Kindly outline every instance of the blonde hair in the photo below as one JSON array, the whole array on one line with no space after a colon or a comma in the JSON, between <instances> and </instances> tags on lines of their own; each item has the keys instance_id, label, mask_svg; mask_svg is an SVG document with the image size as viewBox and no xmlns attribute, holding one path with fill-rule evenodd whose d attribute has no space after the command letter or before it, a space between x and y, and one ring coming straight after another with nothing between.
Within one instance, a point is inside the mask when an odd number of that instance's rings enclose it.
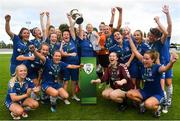
<instances>
[{"instance_id":1,"label":"blonde hair","mask_svg":"<svg viewBox=\"0 0 180 121\"><path fill-rule=\"evenodd\" d=\"M24 67L27 71L27 67L23 64L19 65L18 65L15 70L15 76L10 79L9 84L10 82L10 87L13 88L16 80L17 80L18 76L17 77L17 73L20 67Z\"/></svg>"}]
</instances>

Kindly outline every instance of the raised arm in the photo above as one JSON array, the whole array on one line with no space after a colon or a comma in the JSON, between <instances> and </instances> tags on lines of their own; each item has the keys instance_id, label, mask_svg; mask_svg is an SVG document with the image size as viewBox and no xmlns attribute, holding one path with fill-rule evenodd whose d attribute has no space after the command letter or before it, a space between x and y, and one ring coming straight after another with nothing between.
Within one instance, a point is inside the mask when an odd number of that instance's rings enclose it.
<instances>
[{"instance_id":1,"label":"raised arm","mask_svg":"<svg viewBox=\"0 0 180 121\"><path fill-rule=\"evenodd\" d=\"M83 31L81 23L79 26L79 35L78 35L81 40L83 40Z\"/></svg>"},{"instance_id":2,"label":"raised arm","mask_svg":"<svg viewBox=\"0 0 180 121\"><path fill-rule=\"evenodd\" d=\"M47 39L46 38L46 31L43 18L45 13L43 12L41 13L40 14L40 22L43 35L43 40Z\"/></svg>"},{"instance_id":3,"label":"raised arm","mask_svg":"<svg viewBox=\"0 0 180 121\"><path fill-rule=\"evenodd\" d=\"M49 28L51 24L50 17L50 13L48 12L46 12L47 19L46 28L46 37L50 36L49 35Z\"/></svg>"},{"instance_id":4,"label":"raised arm","mask_svg":"<svg viewBox=\"0 0 180 121\"><path fill-rule=\"evenodd\" d=\"M111 18L109 26L111 27L111 32L113 30L113 26L115 14L115 8L112 8L111 11Z\"/></svg>"},{"instance_id":5,"label":"raised arm","mask_svg":"<svg viewBox=\"0 0 180 121\"><path fill-rule=\"evenodd\" d=\"M14 33L12 31L11 33L10 24L11 16L10 15L6 15L5 18L5 29L7 34L12 38L14 37Z\"/></svg>"},{"instance_id":6,"label":"raised arm","mask_svg":"<svg viewBox=\"0 0 180 121\"><path fill-rule=\"evenodd\" d=\"M127 63L124 64L128 67L129 67L131 63L135 56L134 53L132 53Z\"/></svg>"},{"instance_id":7,"label":"raised arm","mask_svg":"<svg viewBox=\"0 0 180 121\"><path fill-rule=\"evenodd\" d=\"M165 28L160 21L158 16L157 15L154 19L162 33L163 34L161 38L161 42L164 43L168 34L167 30Z\"/></svg>"},{"instance_id":8,"label":"raised arm","mask_svg":"<svg viewBox=\"0 0 180 121\"><path fill-rule=\"evenodd\" d=\"M169 36L171 36L172 30L172 21L169 10L169 6L165 5L164 5L162 9L164 9L162 11L166 14L167 22L168 25L167 30Z\"/></svg>"},{"instance_id":9,"label":"raised arm","mask_svg":"<svg viewBox=\"0 0 180 121\"><path fill-rule=\"evenodd\" d=\"M131 35L130 37L130 34L128 38L131 49L134 54L138 59L138 60L142 62L143 60L143 55L140 54L137 49L132 40Z\"/></svg>"},{"instance_id":10,"label":"raised arm","mask_svg":"<svg viewBox=\"0 0 180 121\"><path fill-rule=\"evenodd\" d=\"M67 13L67 17L70 25L70 33L73 39L75 40L76 38L74 29L75 21L72 20L72 18L69 13Z\"/></svg>"},{"instance_id":11,"label":"raised arm","mask_svg":"<svg viewBox=\"0 0 180 121\"><path fill-rule=\"evenodd\" d=\"M174 52L172 52L171 55L171 59L169 63L165 66L161 66L159 69L159 71L160 73L165 72L171 68L172 68L174 63L178 60L179 57L178 54L177 54Z\"/></svg>"},{"instance_id":12,"label":"raised arm","mask_svg":"<svg viewBox=\"0 0 180 121\"><path fill-rule=\"evenodd\" d=\"M119 16L117 26L117 30L121 30L120 29L122 25L122 8L118 7L116 7L119 12Z\"/></svg>"},{"instance_id":13,"label":"raised arm","mask_svg":"<svg viewBox=\"0 0 180 121\"><path fill-rule=\"evenodd\" d=\"M42 53L37 52L37 50L36 50L34 45L30 45L29 48L32 53L34 53L34 55L44 62L46 61L46 57L41 54Z\"/></svg>"}]
</instances>

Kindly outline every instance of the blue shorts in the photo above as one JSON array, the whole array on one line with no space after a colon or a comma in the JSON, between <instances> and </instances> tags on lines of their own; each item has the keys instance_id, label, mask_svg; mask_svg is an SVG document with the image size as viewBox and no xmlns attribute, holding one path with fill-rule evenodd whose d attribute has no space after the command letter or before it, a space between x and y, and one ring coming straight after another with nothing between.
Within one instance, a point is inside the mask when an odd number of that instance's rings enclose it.
<instances>
[{"instance_id":1,"label":"blue shorts","mask_svg":"<svg viewBox=\"0 0 180 121\"><path fill-rule=\"evenodd\" d=\"M22 105L22 104L26 98L21 100L20 101L14 102L11 100L6 100L5 103L6 107L9 109L12 103L16 103L20 105Z\"/></svg>"},{"instance_id":2,"label":"blue shorts","mask_svg":"<svg viewBox=\"0 0 180 121\"><path fill-rule=\"evenodd\" d=\"M77 81L78 81L79 77L79 69L66 69L63 76L63 80L66 81L70 80Z\"/></svg>"},{"instance_id":3,"label":"blue shorts","mask_svg":"<svg viewBox=\"0 0 180 121\"><path fill-rule=\"evenodd\" d=\"M17 66L16 64L10 64L10 72L12 77L15 76L15 70Z\"/></svg>"},{"instance_id":4,"label":"blue shorts","mask_svg":"<svg viewBox=\"0 0 180 121\"><path fill-rule=\"evenodd\" d=\"M173 70L171 69L169 70L168 71L163 73L162 75L162 79L173 78Z\"/></svg>"},{"instance_id":5,"label":"blue shorts","mask_svg":"<svg viewBox=\"0 0 180 121\"><path fill-rule=\"evenodd\" d=\"M6 107L9 109L12 103L12 101L8 100L6 100L5 103Z\"/></svg>"},{"instance_id":6,"label":"blue shorts","mask_svg":"<svg viewBox=\"0 0 180 121\"><path fill-rule=\"evenodd\" d=\"M164 93L163 92L158 94L159 93L154 94L148 93L146 91L142 89L140 89L140 92L142 96L144 101L150 97L155 97L159 102L160 104L164 98Z\"/></svg>"},{"instance_id":7,"label":"blue shorts","mask_svg":"<svg viewBox=\"0 0 180 121\"><path fill-rule=\"evenodd\" d=\"M138 78L138 67L136 63L132 63L134 64L130 64L130 67L128 69L131 76L131 78Z\"/></svg>"},{"instance_id":8,"label":"blue shorts","mask_svg":"<svg viewBox=\"0 0 180 121\"><path fill-rule=\"evenodd\" d=\"M61 88L62 88L62 84L54 82L55 83L50 84L46 82L43 82L41 86L42 87L42 91L44 91L44 92L50 87L51 87L57 90Z\"/></svg>"}]
</instances>

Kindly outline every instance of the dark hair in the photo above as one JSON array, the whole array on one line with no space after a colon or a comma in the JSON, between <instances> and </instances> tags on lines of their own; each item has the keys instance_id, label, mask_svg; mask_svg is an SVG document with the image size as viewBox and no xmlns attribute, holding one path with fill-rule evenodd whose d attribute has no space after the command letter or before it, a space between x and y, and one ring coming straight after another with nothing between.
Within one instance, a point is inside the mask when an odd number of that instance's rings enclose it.
<instances>
[{"instance_id":1,"label":"dark hair","mask_svg":"<svg viewBox=\"0 0 180 121\"><path fill-rule=\"evenodd\" d=\"M52 25L50 25L48 29L49 30L52 28L56 28Z\"/></svg>"},{"instance_id":2,"label":"dark hair","mask_svg":"<svg viewBox=\"0 0 180 121\"><path fill-rule=\"evenodd\" d=\"M149 50L147 51L143 54L147 54L150 55L150 56L154 63L155 63L159 56L159 53L157 51L153 50Z\"/></svg>"},{"instance_id":3,"label":"dark hair","mask_svg":"<svg viewBox=\"0 0 180 121\"><path fill-rule=\"evenodd\" d=\"M52 34L54 34L58 35L54 32L50 34L49 37L50 38Z\"/></svg>"},{"instance_id":4,"label":"dark hair","mask_svg":"<svg viewBox=\"0 0 180 121\"><path fill-rule=\"evenodd\" d=\"M69 30L69 26L66 24L61 24L59 27L60 31L63 32L65 30Z\"/></svg>"},{"instance_id":5,"label":"dark hair","mask_svg":"<svg viewBox=\"0 0 180 121\"><path fill-rule=\"evenodd\" d=\"M43 45L48 46L49 49L49 44L45 42L43 42L40 46L39 50L43 49L42 48L42 46L45 46Z\"/></svg>"},{"instance_id":6,"label":"dark hair","mask_svg":"<svg viewBox=\"0 0 180 121\"><path fill-rule=\"evenodd\" d=\"M29 31L30 30L24 27L22 28L21 29L18 35L21 40L22 40L22 34L24 30L25 30Z\"/></svg>"},{"instance_id":7,"label":"dark hair","mask_svg":"<svg viewBox=\"0 0 180 121\"><path fill-rule=\"evenodd\" d=\"M111 52L109 55L112 53L114 53L118 59L117 61L119 62L120 55L116 52Z\"/></svg>"},{"instance_id":8,"label":"dark hair","mask_svg":"<svg viewBox=\"0 0 180 121\"><path fill-rule=\"evenodd\" d=\"M134 32L139 32L142 38L143 38L143 32L141 30L137 30Z\"/></svg>"},{"instance_id":9,"label":"dark hair","mask_svg":"<svg viewBox=\"0 0 180 121\"><path fill-rule=\"evenodd\" d=\"M30 30L31 34L35 37L35 30L39 27L35 27L31 29Z\"/></svg>"},{"instance_id":10,"label":"dark hair","mask_svg":"<svg viewBox=\"0 0 180 121\"><path fill-rule=\"evenodd\" d=\"M55 50L53 53L53 57L55 53L58 52L61 54L60 50Z\"/></svg>"},{"instance_id":11,"label":"dark hair","mask_svg":"<svg viewBox=\"0 0 180 121\"><path fill-rule=\"evenodd\" d=\"M99 23L105 25L105 22L101 22Z\"/></svg>"},{"instance_id":12,"label":"dark hair","mask_svg":"<svg viewBox=\"0 0 180 121\"><path fill-rule=\"evenodd\" d=\"M94 31L98 32L97 28L94 27L93 30Z\"/></svg>"},{"instance_id":13,"label":"dark hair","mask_svg":"<svg viewBox=\"0 0 180 121\"><path fill-rule=\"evenodd\" d=\"M62 32L62 36L64 32L69 32L70 33L69 29L64 29Z\"/></svg>"},{"instance_id":14,"label":"dark hair","mask_svg":"<svg viewBox=\"0 0 180 121\"><path fill-rule=\"evenodd\" d=\"M151 34L152 34L158 38L160 38L162 36L162 32L159 32L161 31L157 28L150 28L150 30Z\"/></svg>"}]
</instances>

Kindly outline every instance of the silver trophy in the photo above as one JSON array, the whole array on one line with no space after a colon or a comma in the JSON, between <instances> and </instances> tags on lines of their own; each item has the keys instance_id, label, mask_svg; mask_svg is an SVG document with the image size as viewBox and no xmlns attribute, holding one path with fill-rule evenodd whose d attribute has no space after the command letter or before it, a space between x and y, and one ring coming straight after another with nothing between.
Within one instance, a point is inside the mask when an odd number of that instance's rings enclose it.
<instances>
[{"instance_id":1,"label":"silver trophy","mask_svg":"<svg viewBox=\"0 0 180 121\"><path fill-rule=\"evenodd\" d=\"M72 18L73 19L74 19L77 24L81 24L83 21L82 13L81 15L77 9L72 9L70 12L70 14Z\"/></svg>"}]
</instances>

